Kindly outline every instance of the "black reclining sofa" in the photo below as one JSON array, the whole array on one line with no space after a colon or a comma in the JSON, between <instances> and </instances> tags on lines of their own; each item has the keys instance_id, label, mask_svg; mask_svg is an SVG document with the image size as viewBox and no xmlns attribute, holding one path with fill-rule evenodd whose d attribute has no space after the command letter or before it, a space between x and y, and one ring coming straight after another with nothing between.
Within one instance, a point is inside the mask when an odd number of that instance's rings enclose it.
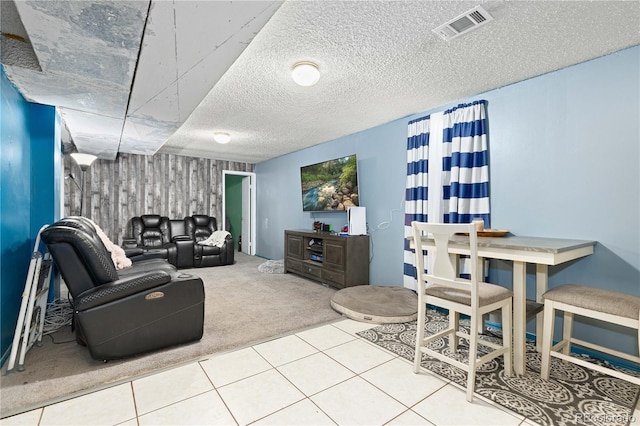
<instances>
[{"instance_id":1,"label":"black reclining sofa","mask_svg":"<svg viewBox=\"0 0 640 426\"><path fill-rule=\"evenodd\" d=\"M134 217L129 221L127 235L123 240L123 247L127 256L135 263L141 260L152 259L165 259L178 268L208 267L212 266L229 265L234 264L234 243L231 234L227 236L221 246L197 244L208 239L217 229L217 218L206 215L195 215L186 217L182 219L170 219L164 216L150 214Z\"/></svg>"},{"instance_id":2,"label":"black reclining sofa","mask_svg":"<svg viewBox=\"0 0 640 426\"><path fill-rule=\"evenodd\" d=\"M129 268L116 270L110 255L90 222L80 217L70 217L57 222L47 227L41 234L41 239L45 243L71 294L74 313L74 324L77 342L88 347L92 358L105 361L133 356L172 346L200 340L203 334L204 312L204 288L202 280L194 275L180 272L165 260L159 259L146 260L135 263Z\"/></svg>"}]
</instances>

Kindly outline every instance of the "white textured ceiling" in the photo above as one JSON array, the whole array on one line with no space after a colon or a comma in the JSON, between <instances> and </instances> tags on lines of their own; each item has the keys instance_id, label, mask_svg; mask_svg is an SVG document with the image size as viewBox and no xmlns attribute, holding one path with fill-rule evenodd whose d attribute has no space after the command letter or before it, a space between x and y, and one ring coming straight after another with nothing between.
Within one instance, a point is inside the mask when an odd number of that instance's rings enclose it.
<instances>
[{"instance_id":1,"label":"white textured ceiling","mask_svg":"<svg viewBox=\"0 0 640 426\"><path fill-rule=\"evenodd\" d=\"M14 4L41 66L42 72L22 66L11 59L5 60L6 49L3 53L3 62L8 76L29 101L58 106L78 151L96 154L101 158L112 159L120 152L153 155L188 117L280 5L279 1L95 1L16 1L2 0L4 13L6 4ZM3 20L3 40L15 41L17 37L5 37L21 27Z\"/></svg>"},{"instance_id":2,"label":"white textured ceiling","mask_svg":"<svg viewBox=\"0 0 640 426\"><path fill-rule=\"evenodd\" d=\"M157 1L92 1L61 2L19 1L16 6L42 67L42 73L15 65L6 66L7 74L29 100L59 106L78 150L98 154L103 158L114 158L118 151L149 154L160 152L255 163L490 90L640 44L640 1L314 1L258 2ZM446 43L430 30L480 4L495 18L493 22ZM293 63L308 59L320 65L321 79L314 87L296 87L289 75ZM213 142L212 131L228 131L234 140L225 146Z\"/></svg>"}]
</instances>

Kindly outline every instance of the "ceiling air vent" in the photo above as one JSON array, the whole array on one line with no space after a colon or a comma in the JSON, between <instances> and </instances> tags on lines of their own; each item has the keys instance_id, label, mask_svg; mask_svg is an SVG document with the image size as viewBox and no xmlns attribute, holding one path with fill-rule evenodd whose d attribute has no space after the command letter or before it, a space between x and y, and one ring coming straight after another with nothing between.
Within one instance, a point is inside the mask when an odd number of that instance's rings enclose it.
<instances>
[{"instance_id":1,"label":"ceiling air vent","mask_svg":"<svg viewBox=\"0 0 640 426\"><path fill-rule=\"evenodd\" d=\"M448 41L475 29L493 20L493 17L485 10L481 6L477 6L442 25L432 30L435 33L446 41Z\"/></svg>"}]
</instances>

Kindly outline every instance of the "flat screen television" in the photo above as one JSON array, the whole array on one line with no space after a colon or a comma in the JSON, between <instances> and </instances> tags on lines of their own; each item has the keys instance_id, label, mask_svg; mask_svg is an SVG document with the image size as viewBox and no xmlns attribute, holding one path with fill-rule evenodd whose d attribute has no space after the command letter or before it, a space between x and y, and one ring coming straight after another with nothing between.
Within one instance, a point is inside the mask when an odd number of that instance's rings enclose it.
<instances>
[{"instance_id":1,"label":"flat screen television","mask_svg":"<svg viewBox=\"0 0 640 426\"><path fill-rule=\"evenodd\" d=\"M300 172L301 180L303 212L344 212L350 207L359 205L357 158L355 154L301 167Z\"/></svg>"}]
</instances>

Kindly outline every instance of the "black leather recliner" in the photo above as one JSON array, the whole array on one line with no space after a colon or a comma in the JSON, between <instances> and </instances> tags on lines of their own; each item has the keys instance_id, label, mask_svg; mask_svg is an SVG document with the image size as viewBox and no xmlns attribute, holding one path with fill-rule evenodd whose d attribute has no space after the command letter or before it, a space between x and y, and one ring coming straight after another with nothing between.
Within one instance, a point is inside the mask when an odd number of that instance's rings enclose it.
<instances>
[{"instance_id":1,"label":"black leather recliner","mask_svg":"<svg viewBox=\"0 0 640 426\"><path fill-rule=\"evenodd\" d=\"M142 259L166 259L173 265L177 266L177 247L175 241L172 241L171 224L168 218L160 215L144 215L133 217L130 222L130 238L127 238L125 248L127 255L135 262ZM133 242L138 251L133 251L126 247L131 247Z\"/></svg>"},{"instance_id":2,"label":"black leather recliner","mask_svg":"<svg viewBox=\"0 0 640 426\"><path fill-rule=\"evenodd\" d=\"M194 267L204 267L226 265L234 264L234 243L230 233L226 238L224 243L221 247L197 244L207 239L217 230L217 223L216 218L206 215L193 215L185 218L185 230L188 236L194 241L193 264Z\"/></svg>"},{"instance_id":3,"label":"black leather recliner","mask_svg":"<svg viewBox=\"0 0 640 426\"><path fill-rule=\"evenodd\" d=\"M140 263L119 273L115 268L109 254L97 235L80 226L69 226L70 221L66 219L49 226L41 234L41 239L45 243L73 298L76 339L87 346L93 359L101 360L119 359L201 339L203 333L204 311L204 287L201 279L193 275L177 272L174 267L161 260Z\"/></svg>"}]
</instances>

